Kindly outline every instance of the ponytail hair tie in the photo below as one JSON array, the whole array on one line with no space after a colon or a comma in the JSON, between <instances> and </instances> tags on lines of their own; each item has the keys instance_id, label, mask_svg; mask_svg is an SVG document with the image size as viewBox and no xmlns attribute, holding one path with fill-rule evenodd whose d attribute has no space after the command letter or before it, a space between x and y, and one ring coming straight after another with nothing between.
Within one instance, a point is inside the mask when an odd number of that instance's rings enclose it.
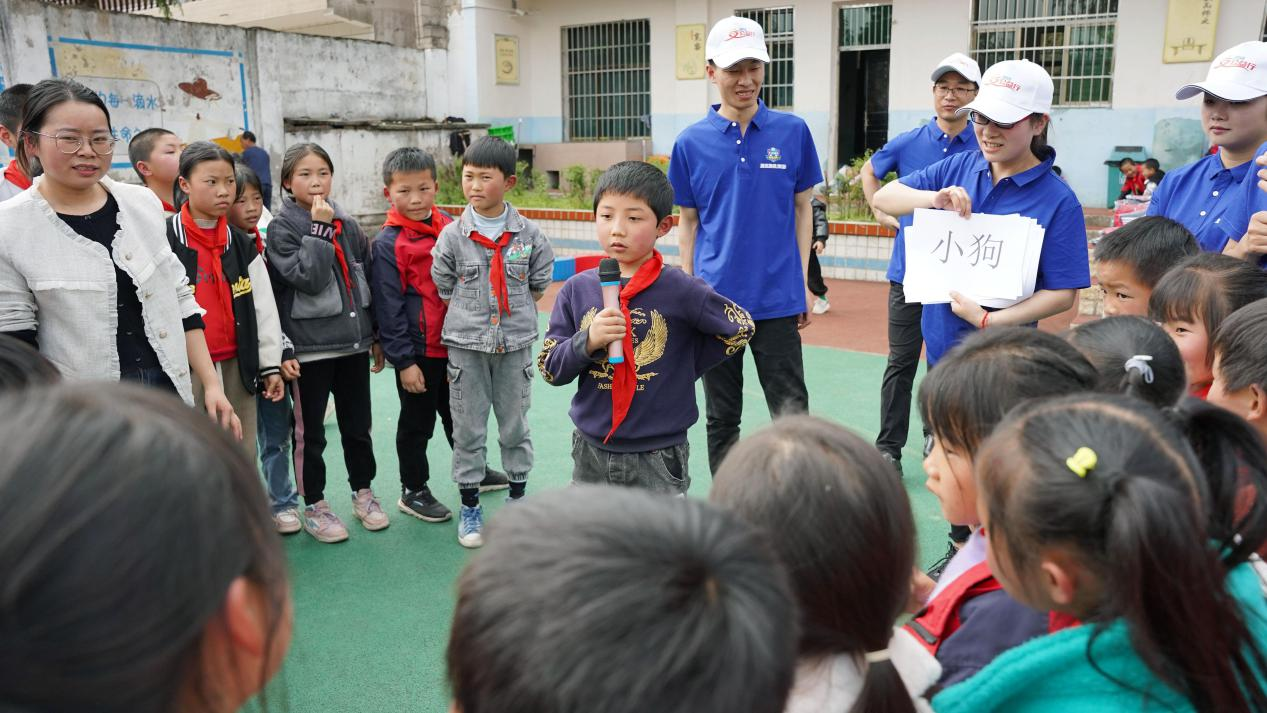
<instances>
[{"instance_id":1,"label":"ponytail hair tie","mask_svg":"<svg viewBox=\"0 0 1267 713\"><path fill-rule=\"evenodd\" d=\"M1140 373L1145 383L1153 383L1154 379L1154 374L1150 364L1153 358L1151 355L1135 355L1126 360L1124 367L1126 372L1137 371Z\"/></svg>"},{"instance_id":2,"label":"ponytail hair tie","mask_svg":"<svg viewBox=\"0 0 1267 713\"><path fill-rule=\"evenodd\" d=\"M1096 466L1098 462L1098 457L1095 451L1088 447L1080 447L1073 455L1066 460L1066 466L1073 472L1081 478L1085 478Z\"/></svg>"},{"instance_id":3,"label":"ponytail hair tie","mask_svg":"<svg viewBox=\"0 0 1267 713\"><path fill-rule=\"evenodd\" d=\"M865 661L869 664L891 660L890 652L888 648L875 651L867 652L865 654Z\"/></svg>"}]
</instances>

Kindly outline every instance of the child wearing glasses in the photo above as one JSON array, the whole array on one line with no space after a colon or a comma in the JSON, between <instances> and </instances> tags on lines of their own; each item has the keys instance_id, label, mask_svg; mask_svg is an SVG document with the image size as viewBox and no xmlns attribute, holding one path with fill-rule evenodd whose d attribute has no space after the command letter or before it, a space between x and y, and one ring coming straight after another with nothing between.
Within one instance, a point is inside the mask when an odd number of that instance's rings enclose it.
<instances>
[{"instance_id":1,"label":"child wearing glasses","mask_svg":"<svg viewBox=\"0 0 1267 713\"><path fill-rule=\"evenodd\" d=\"M207 388L204 403L207 413L240 438L240 423L221 387L206 344L202 314L180 263L167 244L159 200L145 188L115 182L106 176L115 144L106 107L94 91L69 79L49 79L36 84L28 97L17 155L23 167L39 166L44 172L31 189L0 205L0 330L36 346L67 380L130 380L172 391L192 405L191 370Z\"/></svg>"}]
</instances>

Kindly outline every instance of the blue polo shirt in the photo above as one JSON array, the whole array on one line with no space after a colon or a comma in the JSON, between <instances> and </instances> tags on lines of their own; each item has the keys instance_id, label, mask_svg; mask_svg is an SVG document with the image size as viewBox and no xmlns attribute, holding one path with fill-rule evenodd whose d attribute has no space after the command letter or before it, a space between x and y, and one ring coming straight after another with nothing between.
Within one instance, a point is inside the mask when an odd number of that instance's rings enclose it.
<instances>
[{"instance_id":1,"label":"blue polo shirt","mask_svg":"<svg viewBox=\"0 0 1267 713\"><path fill-rule=\"evenodd\" d=\"M900 179L901 183L916 189L933 191L952 186L962 186L972 199L973 212L1002 215L1017 214L1034 219L1046 230L1035 285L1036 290L1080 289L1090 286L1090 275L1086 228L1081 205L1070 187L1051 170L1055 160L1055 151L1037 166L994 184L989 164L978 151L961 153ZM949 350L978 327L955 316L949 304L927 304L923 306L922 330L927 350L928 363L931 368Z\"/></svg>"},{"instance_id":2,"label":"blue polo shirt","mask_svg":"<svg viewBox=\"0 0 1267 713\"><path fill-rule=\"evenodd\" d=\"M771 110L761 102L743 137L737 124L720 115L715 104L705 117L683 131L675 140L668 172L677 205L698 210L699 224L694 247L694 273L723 295L745 308L754 319L768 319L798 315L806 311L805 279L795 232L795 195L823 181L814 143L806 123L792 114Z\"/></svg>"},{"instance_id":3,"label":"blue polo shirt","mask_svg":"<svg viewBox=\"0 0 1267 713\"><path fill-rule=\"evenodd\" d=\"M1224 240L1216 248L1212 245L1210 249L1221 253L1228 240L1240 241L1248 229L1251 217L1254 213L1267 211L1267 194L1258 187L1258 168L1255 161L1251 159L1240 184L1230 190L1230 203L1223 214L1219 225L1224 234ZM1267 152L1267 142L1255 152L1255 159ZM1267 255L1261 255L1257 261L1260 266L1267 267Z\"/></svg>"},{"instance_id":4,"label":"blue polo shirt","mask_svg":"<svg viewBox=\"0 0 1267 713\"><path fill-rule=\"evenodd\" d=\"M881 179L890 172L896 172L900 178L927 167L950 156L966 151L978 151L978 144L970 123L958 135L951 136L943 132L938 126L935 118L928 123L899 135L889 141L870 158L874 174ZM902 283L904 279L905 265L904 230L912 220L910 216L899 217L900 228L894 241L892 253L886 277L892 282Z\"/></svg>"},{"instance_id":5,"label":"blue polo shirt","mask_svg":"<svg viewBox=\"0 0 1267 713\"><path fill-rule=\"evenodd\" d=\"M1225 168L1219 154L1215 153L1204 157L1192 163L1168 172L1154 190L1146 214L1165 216L1183 224L1195 236L1203 251L1221 252L1227 238L1221 224L1229 208L1234 202L1233 195L1254 162L1250 161L1231 169Z\"/></svg>"}]
</instances>

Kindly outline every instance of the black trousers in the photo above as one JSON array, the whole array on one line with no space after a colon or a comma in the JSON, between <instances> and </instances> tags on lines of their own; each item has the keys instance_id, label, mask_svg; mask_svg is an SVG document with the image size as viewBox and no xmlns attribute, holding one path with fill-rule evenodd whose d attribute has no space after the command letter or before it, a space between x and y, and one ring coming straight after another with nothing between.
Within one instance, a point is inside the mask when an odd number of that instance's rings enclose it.
<instances>
[{"instance_id":1,"label":"black trousers","mask_svg":"<svg viewBox=\"0 0 1267 713\"><path fill-rule=\"evenodd\" d=\"M340 434L348 480L352 492L369 487L375 475L376 465L371 437L371 422L370 377L368 352L346 356L301 363L301 376L291 385L296 422L292 437L296 476L306 505L312 505L325 498L326 470L323 454L327 443L324 425L325 410L331 394L335 398L337 422Z\"/></svg>"},{"instance_id":2,"label":"black trousers","mask_svg":"<svg viewBox=\"0 0 1267 713\"><path fill-rule=\"evenodd\" d=\"M451 448L453 443L453 422L450 407L449 384L447 378L447 358L425 357L417 362L425 381L426 391L417 394L408 392L402 388L399 370L396 370L396 384L400 405L400 412L396 434L396 447L400 469L401 486L415 492L426 486L429 480L429 464L427 458L427 448L439 416L445 437Z\"/></svg>"},{"instance_id":3,"label":"black trousers","mask_svg":"<svg viewBox=\"0 0 1267 713\"><path fill-rule=\"evenodd\" d=\"M817 297L824 297L828 290L823 279L820 263L816 252L811 249L809 259L807 278L807 286L810 292Z\"/></svg>"},{"instance_id":4,"label":"black trousers","mask_svg":"<svg viewBox=\"0 0 1267 713\"><path fill-rule=\"evenodd\" d=\"M888 310L888 329L889 355L881 386L881 427L875 443L878 449L900 460L902 450L908 439L912 390L923 342L921 328L922 305L905 303L902 283L890 282Z\"/></svg>"},{"instance_id":5,"label":"black trousers","mask_svg":"<svg viewBox=\"0 0 1267 713\"><path fill-rule=\"evenodd\" d=\"M801 341L796 316L755 321L755 334L746 348L706 372L703 378L705 388L708 449L710 471L714 473L739 437L743 403L743 360L745 351L751 351L768 408L771 416L803 412L808 409L808 395L805 383Z\"/></svg>"}]
</instances>

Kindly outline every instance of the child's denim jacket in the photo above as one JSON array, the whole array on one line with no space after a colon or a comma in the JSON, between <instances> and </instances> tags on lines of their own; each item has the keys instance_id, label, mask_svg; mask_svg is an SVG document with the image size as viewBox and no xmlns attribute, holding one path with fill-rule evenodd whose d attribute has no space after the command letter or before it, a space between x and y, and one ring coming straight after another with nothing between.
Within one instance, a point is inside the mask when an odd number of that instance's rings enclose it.
<instances>
[{"instance_id":1,"label":"child's denim jacket","mask_svg":"<svg viewBox=\"0 0 1267 713\"><path fill-rule=\"evenodd\" d=\"M493 251L469 238L474 229L473 210L468 204L459 220L443 228L433 252L432 276L441 298L449 303L441 337L446 346L491 353L504 353L532 346L538 337L539 323L533 292L544 292L552 280L554 255L549 242L536 224L523 217L509 203L505 230L513 234L508 245L502 249L510 314L499 313L497 299L491 287L490 274ZM495 241L502 236L485 236Z\"/></svg>"}]
</instances>

